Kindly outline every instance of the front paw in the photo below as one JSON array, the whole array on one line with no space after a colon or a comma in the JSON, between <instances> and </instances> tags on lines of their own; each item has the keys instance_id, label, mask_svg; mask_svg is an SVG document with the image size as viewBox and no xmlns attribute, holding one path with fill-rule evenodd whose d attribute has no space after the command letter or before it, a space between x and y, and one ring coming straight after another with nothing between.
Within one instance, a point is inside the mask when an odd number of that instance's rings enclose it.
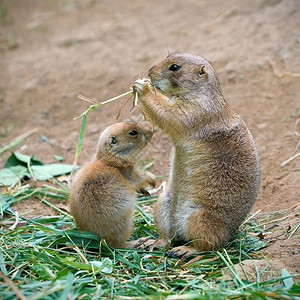
<instances>
[{"instance_id":1,"label":"front paw","mask_svg":"<svg viewBox=\"0 0 300 300\"><path fill-rule=\"evenodd\" d=\"M151 88L150 86L151 86L150 80L146 78L142 78L144 79L139 79L134 82L132 87L133 91L137 93L140 96L149 92Z\"/></svg>"},{"instance_id":2,"label":"front paw","mask_svg":"<svg viewBox=\"0 0 300 300\"><path fill-rule=\"evenodd\" d=\"M150 191L148 191L144 188L141 188L135 191L139 194L142 194L144 196L150 196L152 195L148 192Z\"/></svg>"},{"instance_id":3,"label":"front paw","mask_svg":"<svg viewBox=\"0 0 300 300\"><path fill-rule=\"evenodd\" d=\"M147 181L150 186L154 188L156 184L156 179L155 175L150 172L146 172L147 177L148 177Z\"/></svg>"}]
</instances>

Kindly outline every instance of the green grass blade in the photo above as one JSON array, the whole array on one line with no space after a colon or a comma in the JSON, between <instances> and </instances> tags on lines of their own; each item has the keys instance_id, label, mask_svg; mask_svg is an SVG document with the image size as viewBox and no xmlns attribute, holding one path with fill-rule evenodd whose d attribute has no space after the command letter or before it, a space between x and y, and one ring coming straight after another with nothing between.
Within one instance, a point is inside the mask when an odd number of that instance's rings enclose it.
<instances>
[{"instance_id":1,"label":"green grass blade","mask_svg":"<svg viewBox=\"0 0 300 300\"><path fill-rule=\"evenodd\" d=\"M35 128L21 135L16 138L11 142L5 146L1 148L0 149L0 154L18 145L26 139L26 138L35 133L39 130Z\"/></svg>"},{"instance_id":2,"label":"green grass blade","mask_svg":"<svg viewBox=\"0 0 300 300\"><path fill-rule=\"evenodd\" d=\"M224 249L223 249L226 255L228 260L219 252L218 251L216 252L228 268L234 277L241 286L244 287L245 285L242 281L237 272L233 264L229 258L227 251Z\"/></svg>"},{"instance_id":3,"label":"green grass blade","mask_svg":"<svg viewBox=\"0 0 300 300\"><path fill-rule=\"evenodd\" d=\"M71 177L72 176L74 169L77 164L78 159L81 151L83 139L84 137L84 133L85 131L87 118L86 115L83 115L81 127L80 131L80 135L79 135L77 147L75 157L73 164L73 168L71 173Z\"/></svg>"}]
</instances>

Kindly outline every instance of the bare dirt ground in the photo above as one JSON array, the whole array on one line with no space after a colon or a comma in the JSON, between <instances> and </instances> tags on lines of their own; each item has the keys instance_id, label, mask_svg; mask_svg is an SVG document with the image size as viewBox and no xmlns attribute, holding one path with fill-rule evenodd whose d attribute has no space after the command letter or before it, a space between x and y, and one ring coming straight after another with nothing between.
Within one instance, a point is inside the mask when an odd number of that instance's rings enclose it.
<instances>
[{"instance_id":1,"label":"bare dirt ground","mask_svg":"<svg viewBox=\"0 0 300 300\"><path fill-rule=\"evenodd\" d=\"M88 104L76 99L79 94L100 100L104 100L127 91L135 79L146 76L149 68L164 58L168 52L189 52L203 56L211 61L219 75L224 94L235 111L242 115L254 135L260 155L262 176L260 194L252 211L270 212L291 208L299 202L300 179L300 157L282 166L281 164L295 154L300 132L299 112L284 122L281 120L300 106L299 96L300 50L300 4L297 0L225 1L219 0L211 1L175 0L166 2L158 1L84 0L50 1L1 0L0 5L0 146L5 145L19 135L34 128L38 128L38 133L31 136L20 146L13 149L26 154L32 154L47 163L54 162L53 154L65 156L67 164L73 162L81 122L72 120L87 108ZM94 151L99 133L108 125L114 122L121 103L116 102L88 114L88 120L82 152L79 160L80 164L88 160ZM299 272L299 233L288 239L278 240L264 250L265 254L281 267L285 267L292 273ZM150 170L158 175L167 174L170 145L168 138L157 130L154 138L143 154L143 158L154 158L156 162ZM22 210L35 208L36 212L50 213L44 205L32 199L21 205ZM300 220L297 212L289 211L290 217L285 221L284 226L293 226ZM129 105L122 112L120 120L129 118ZM1 168L9 155L8 150L0 159ZM46 143L40 138L41 133L54 144ZM132 117L138 119L140 115L136 112Z\"/></svg>"}]
</instances>

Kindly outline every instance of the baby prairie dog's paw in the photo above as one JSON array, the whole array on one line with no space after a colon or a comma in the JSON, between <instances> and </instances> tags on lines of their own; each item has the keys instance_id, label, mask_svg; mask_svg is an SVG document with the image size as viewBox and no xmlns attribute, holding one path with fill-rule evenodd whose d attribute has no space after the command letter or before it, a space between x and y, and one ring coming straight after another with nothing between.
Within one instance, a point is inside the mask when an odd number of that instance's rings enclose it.
<instances>
[{"instance_id":1,"label":"baby prairie dog's paw","mask_svg":"<svg viewBox=\"0 0 300 300\"><path fill-rule=\"evenodd\" d=\"M144 79L139 79L134 82L132 87L134 92L138 93L139 96L147 93L152 91L151 90L152 86L150 80L146 78L142 78Z\"/></svg>"},{"instance_id":2,"label":"baby prairie dog's paw","mask_svg":"<svg viewBox=\"0 0 300 300\"><path fill-rule=\"evenodd\" d=\"M138 171L139 179L140 180L136 185L136 191L141 194L145 195L150 196L150 193L146 189L147 186L155 187L156 183L156 180L155 175L150 172L146 171L142 171L140 170Z\"/></svg>"},{"instance_id":3,"label":"baby prairie dog's paw","mask_svg":"<svg viewBox=\"0 0 300 300\"><path fill-rule=\"evenodd\" d=\"M148 196L152 195L150 194L151 193L144 188L149 185L153 188L154 188L156 184L156 180L155 175L150 172L146 171L145 170L144 178L142 184L143 186L138 188L137 191L139 193Z\"/></svg>"},{"instance_id":4,"label":"baby prairie dog's paw","mask_svg":"<svg viewBox=\"0 0 300 300\"><path fill-rule=\"evenodd\" d=\"M136 240L132 241L130 241L125 243L125 248L138 248L145 243L151 238L149 237L143 237Z\"/></svg>"},{"instance_id":5,"label":"baby prairie dog's paw","mask_svg":"<svg viewBox=\"0 0 300 300\"><path fill-rule=\"evenodd\" d=\"M144 188L138 188L140 189L136 190L137 193L142 195L145 196L150 196L151 195L149 191Z\"/></svg>"},{"instance_id":6,"label":"baby prairie dog's paw","mask_svg":"<svg viewBox=\"0 0 300 300\"><path fill-rule=\"evenodd\" d=\"M150 172L147 171L146 174L147 183L154 188L156 184L156 179L155 175Z\"/></svg>"}]
</instances>

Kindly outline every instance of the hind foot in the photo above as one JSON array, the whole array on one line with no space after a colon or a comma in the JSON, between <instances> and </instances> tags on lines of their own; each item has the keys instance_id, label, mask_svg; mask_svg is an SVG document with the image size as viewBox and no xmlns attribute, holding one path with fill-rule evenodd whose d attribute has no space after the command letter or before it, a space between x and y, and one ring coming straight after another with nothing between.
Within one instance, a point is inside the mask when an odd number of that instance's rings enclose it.
<instances>
[{"instance_id":1,"label":"hind foot","mask_svg":"<svg viewBox=\"0 0 300 300\"><path fill-rule=\"evenodd\" d=\"M178 246L168 251L167 255L169 256L173 256L186 257L190 256L194 254L199 251L195 248L190 246Z\"/></svg>"}]
</instances>

